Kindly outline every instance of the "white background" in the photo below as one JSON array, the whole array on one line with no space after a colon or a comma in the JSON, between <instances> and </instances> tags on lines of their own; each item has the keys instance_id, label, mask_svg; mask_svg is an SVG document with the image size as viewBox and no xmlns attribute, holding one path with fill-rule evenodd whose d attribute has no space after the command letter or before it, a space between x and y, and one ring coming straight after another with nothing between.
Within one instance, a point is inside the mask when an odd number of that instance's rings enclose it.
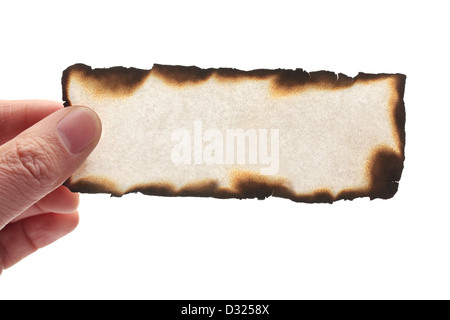
<instances>
[{"instance_id":1,"label":"white background","mask_svg":"<svg viewBox=\"0 0 450 320\"><path fill-rule=\"evenodd\" d=\"M450 298L450 213L447 199L449 177L449 84L448 7L445 1L313 1L303 2L223 1L163 1L156 3L145 1L3 1L0 6L0 99L36 98L61 100L61 73L69 65L80 62L96 67L131 66L149 69L155 63L239 68L246 70L257 68L303 68L308 71L329 70L353 76L359 71L371 73L403 73L407 75L405 98L407 117L406 162L398 193L393 199L371 201L367 199L310 205L272 197L264 201L150 197L137 194L114 198L104 195L81 195L80 224L73 233L28 257L0 276L0 298L102 298L213 299L419 298Z\"/></svg>"}]
</instances>

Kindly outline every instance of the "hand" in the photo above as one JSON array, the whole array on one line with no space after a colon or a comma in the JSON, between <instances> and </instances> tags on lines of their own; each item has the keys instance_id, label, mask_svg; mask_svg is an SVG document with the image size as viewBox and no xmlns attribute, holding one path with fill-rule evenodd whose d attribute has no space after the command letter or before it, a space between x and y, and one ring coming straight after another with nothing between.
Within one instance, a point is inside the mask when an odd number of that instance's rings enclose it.
<instances>
[{"instance_id":1,"label":"hand","mask_svg":"<svg viewBox=\"0 0 450 320\"><path fill-rule=\"evenodd\" d=\"M79 166L96 146L101 134L101 122L97 115L90 109L83 107L73 107L63 108L62 104L57 102L32 100L28 101L0 101L0 273L26 256L72 231L78 223L78 194L73 194L62 184Z\"/></svg>"}]
</instances>

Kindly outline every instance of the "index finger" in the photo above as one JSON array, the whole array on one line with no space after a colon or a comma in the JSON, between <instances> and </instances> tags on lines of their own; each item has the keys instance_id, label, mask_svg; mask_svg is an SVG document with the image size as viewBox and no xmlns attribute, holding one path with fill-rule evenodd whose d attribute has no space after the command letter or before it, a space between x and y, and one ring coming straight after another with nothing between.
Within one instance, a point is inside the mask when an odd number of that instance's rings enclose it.
<instances>
[{"instance_id":1,"label":"index finger","mask_svg":"<svg viewBox=\"0 0 450 320\"><path fill-rule=\"evenodd\" d=\"M23 131L59 109L63 108L63 103L61 102L44 100L0 100L0 145L10 140Z\"/></svg>"}]
</instances>

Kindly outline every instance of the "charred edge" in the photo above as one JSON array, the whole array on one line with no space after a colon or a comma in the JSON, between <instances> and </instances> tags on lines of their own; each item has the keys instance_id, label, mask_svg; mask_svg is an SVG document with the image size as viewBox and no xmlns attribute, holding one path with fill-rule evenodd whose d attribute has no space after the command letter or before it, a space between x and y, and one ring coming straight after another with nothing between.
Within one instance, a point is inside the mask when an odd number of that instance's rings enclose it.
<instances>
[{"instance_id":1,"label":"charred edge","mask_svg":"<svg viewBox=\"0 0 450 320\"><path fill-rule=\"evenodd\" d=\"M149 195L166 196L202 196L206 197L210 196L213 191L218 189L217 181L211 180L206 180L184 186L184 187L177 191L176 187L172 184L168 183L154 183L143 185L136 186L126 191L126 193L132 193L139 192L143 194Z\"/></svg>"},{"instance_id":2,"label":"charred edge","mask_svg":"<svg viewBox=\"0 0 450 320\"><path fill-rule=\"evenodd\" d=\"M395 90L397 94L396 101L394 107L393 116L397 134L399 139L402 156L404 157L404 152L406 140L405 123L406 125L406 114L404 100L404 96L406 80L406 76L402 74L396 74L395 77L396 81L395 82Z\"/></svg>"},{"instance_id":3,"label":"charred edge","mask_svg":"<svg viewBox=\"0 0 450 320\"><path fill-rule=\"evenodd\" d=\"M388 149L380 149L373 157L372 164L370 168L371 185L369 195L371 199L377 198L388 199L394 196L398 189L399 180L400 180L403 168L403 157Z\"/></svg>"},{"instance_id":4,"label":"charred edge","mask_svg":"<svg viewBox=\"0 0 450 320\"><path fill-rule=\"evenodd\" d=\"M293 194L289 197L284 197L296 202L310 203L327 203L331 204L338 199L335 199L330 191L325 189L321 189L313 192L310 194L305 194L297 195Z\"/></svg>"},{"instance_id":5,"label":"charred edge","mask_svg":"<svg viewBox=\"0 0 450 320\"><path fill-rule=\"evenodd\" d=\"M328 189L320 189L308 194L295 194L281 179L270 179L264 176L244 172L240 172L233 177L231 189L219 188L216 180L208 180L190 184L178 190L171 183L156 183L137 185L124 193L134 193L139 192L147 195L193 197L212 197L224 199L233 198L245 199L252 198L264 199L271 196L289 199L296 202L311 203L332 203L339 200L351 200L361 197L388 199L394 196L398 189L398 184L403 168L403 158L391 149L380 147L373 154L368 164L368 171L370 184L368 188L349 189L341 192L335 198ZM108 193L114 196L122 196L113 183L107 179L100 179L89 177L74 183L66 182L66 186L73 192L94 193Z\"/></svg>"},{"instance_id":6,"label":"charred edge","mask_svg":"<svg viewBox=\"0 0 450 320\"><path fill-rule=\"evenodd\" d=\"M72 192L91 193L104 193L109 194L114 197L120 197L124 194L139 192L146 195L173 197L177 196L182 197L212 197L222 199L227 199L231 198L244 199L256 198L262 200L268 197L273 196L290 199L297 202L316 203L322 202L327 203L332 203L333 199L330 192L326 191L320 190L308 195L299 196L294 194L281 180L271 180L266 177L243 172L236 176L231 189L223 188L218 187L217 181L213 180L207 180L190 184L178 190L173 184L167 183L154 183L138 185L128 190L124 193L118 192L115 184L107 179L102 179L94 177L89 177L81 179L75 183L68 180L64 185L68 187Z\"/></svg>"},{"instance_id":7,"label":"charred edge","mask_svg":"<svg viewBox=\"0 0 450 320\"><path fill-rule=\"evenodd\" d=\"M70 191L84 193L93 194L104 193L119 197L123 195L119 192L118 192L116 187L114 183L107 178L91 177L80 179L80 180L74 183L71 178L65 181L64 186L66 186Z\"/></svg>"},{"instance_id":8,"label":"charred edge","mask_svg":"<svg viewBox=\"0 0 450 320\"><path fill-rule=\"evenodd\" d=\"M174 86L195 85L206 81L215 75L219 80L230 81L247 78L248 79L264 79L276 75L278 71L276 70L261 69L246 71L230 68L220 68L216 69L214 68L204 69L194 66L175 66L155 64L152 70L152 74L162 79L167 83Z\"/></svg>"},{"instance_id":9,"label":"charred edge","mask_svg":"<svg viewBox=\"0 0 450 320\"><path fill-rule=\"evenodd\" d=\"M392 198L398 190L399 181L403 170L403 156L388 148L382 147L378 147L373 153L368 163L367 172L370 183L368 188L352 189L345 190L339 193L335 200L347 199L345 200L352 200L359 197L368 197L372 200L377 198L386 199Z\"/></svg>"},{"instance_id":10,"label":"charred edge","mask_svg":"<svg viewBox=\"0 0 450 320\"><path fill-rule=\"evenodd\" d=\"M294 70L278 70L278 72L272 86L273 92L276 96L283 96L295 93L298 93L306 89L315 88L323 90L337 90L343 88L352 86L355 83L356 79L345 75L341 73L337 74L333 72L322 70L308 73L302 69L298 69Z\"/></svg>"},{"instance_id":11,"label":"charred edge","mask_svg":"<svg viewBox=\"0 0 450 320\"><path fill-rule=\"evenodd\" d=\"M167 184L165 189L156 186L144 187L128 191L131 192L141 192L147 194L167 196L184 196L211 197L223 199L234 198L245 199L256 198L262 200L271 196L289 199L296 202L311 203L332 203L339 200L352 200L356 198L367 197L373 200L377 198L386 199L392 198L398 190L398 182L401 176L403 168L403 157L391 149L383 147L379 147L372 154L368 162L369 188L358 188L345 190L339 193L335 198L328 189L320 189L308 194L296 194L280 179L272 179L261 175L244 172L238 172L232 179L231 189L219 188L216 180L203 181L198 183L194 183L177 191L173 186Z\"/></svg>"},{"instance_id":12,"label":"charred edge","mask_svg":"<svg viewBox=\"0 0 450 320\"><path fill-rule=\"evenodd\" d=\"M187 197L211 197L223 199L234 198L244 199L255 198L262 200L271 196L289 199L296 202L311 203L332 203L339 200L351 200L361 197L388 199L393 197L396 193L403 168L403 156L388 147L378 147L372 154L368 161L367 168L368 178L370 182L367 188L348 189L340 192L335 198L328 189L320 189L308 194L295 194L282 179L273 179L263 176L246 172L237 172L232 176L231 189L220 188L216 180L206 180L190 184L178 189L172 184L163 182L137 185L124 193L135 193L139 192L143 194L170 197L176 196ZM119 192L113 182L105 178L87 177L73 183L69 179L65 184L72 192L93 193L107 193L120 198L123 194Z\"/></svg>"},{"instance_id":13,"label":"charred edge","mask_svg":"<svg viewBox=\"0 0 450 320\"><path fill-rule=\"evenodd\" d=\"M242 171L234 171L231 177L231 182L232 190L235 190L239 198L256 198L262 200L273 195L275 193L282 194L288 191L288 188L285 187L285 180L278 178L272 178L253 173Z\"/></svg>"},{"instance_id":14,"label":"charred edge","mask_svg":"<svg viewBox=\"0 0 450 320\"><path fill-rule=\"evenodd\" d=\"M354 78L341 73L335 74L337 73L322 70L309 73L301 69L294 70L277 70L276 77L274 81L273 89L276 95L283 95L300 92L305 89L315 88L323 90L337 90L350 87L357 83L366 83L387 79L393 76L397 76L397 74L372 74L360 73Z\"/></svg>"},{"instance_id":15,"label":"charred edge","mask_svg":"<svg viewBox=\"0 0 450 320\"><path fill-rule=\"evenodd\" d=\"M134 193L139 192L146 195L167 196L173 196L175 192L175 188L172 184L166 183L154 183L152 184L142 185L136 186L126 191L128 192L125 193Z\"/></svg>"},{"instance_id":16,"label":"charred edge","mask_svg":"<svg viewBox=\"0 0 450 320\"><path fill-rule=\"evenodd\" d=\"M192 183L177 190L172 184L166 183L154 183L146 185L140 185L129 189L126 193L140 192L147 195L168 196L193 197L211 197L223 199L235 198L242 199L257 198L261 200L271 196L275 193L279 195L287 195L292 196L289 190L280 182L275 180L273 181L263 176L255 175L244 172L237 173L233 180L231 189L219 187L217 181L212 179Z\"/></svg>"},{"instance_id":17,"label":"charred edge","mask_svg":"<svg viewBox=\"0 0 450 320\"><path fill-rule=\"evenodd\" d=\"M406 112L404 100L404 96L406 83L406 75L402 74L396 74L396 84L397 100L394 109L394 123L395 123L400 145L400 153L398 161L398 166L397 181L400 181L404 166L405 156L406 134L405 126L406 124Z\"/></svg>"},{"instance_id":18,"label":"charred edge","mask_svg":"<svg viewBox=\"0 0 450 320\"><path fill-rule=\"evenodd\" d=\"M155 64L151 71L153 75L163 79L166 83L177 86L182 85L191 84L195 84L203 82L210 78L214 70L212 69L203 69L193 66L185 67L187 66L175 66L163 65Z\"/></svg>"},{"instance_id":19,"label":"charred edge","mask_svg":"<svg viewBox=\"0 0 450 320\"><path fill-rule=\"evenodd\" d=\"M63 91L62 100L64 103L64 107L67 107L72 105L71 101L70 100L68 92L69 88L69 83L71 71L74 66L71 66L63 71L62 80L61 78L62 87Z\"/></svg>"},{"instance_id":20,"label":"charred edge","mask_svg":"<svg viewBox=\"0 0 450 320\"><path fill-rule=\"evenodd\" d=\"M220 81L236 81L248 79L259 80L272 79L274 92L278 95L284 95L298 92L304 89L311 88L317 88L329 90L335 90L349 87L356 83L365 83L373 81L385 79L394 76L399 76L399 74L374 74L360 73L354 78L341 73L337 74L333 72L321 70L310 73L302 69L259 69L246 71L230 68L214 68L204 69L194 66L176 66L155 64L151 71L153 75L161 79L170 85L176 86L197 85L206 81L213 77Z\"/></svg>"},{"instance_id":21,"label":"charred edge","mask_svg":"<svg viewBox=\"0 0 450 320\"><path fill-rule=\"evenodd\" d=\"M143 83L149 75L149 71L135 68L115 67L103 69L95 69L83 64L75 64L66 69L63 73L62 79L63 93L63 99L65 102L65 106L71 105L70 98L68 93L69 81L74 76L81 78L81 83L88 87L94 94L101 95L106 95L116 97L128 96L134 93Z\"/></svg>"},{"instance_id":22,"label":"charred edge","mask_svg":"<svg viewBox=\"0 0 450 320\"><path fill-rule=\"evenodd\" d=\"M168 196L193 197L213 197L222 199L235 198L256 198L263 199L271 195L275 185L267 182L264 183L256 182L262 180L255 176L253 179L247 180L242 179L236 182L233 187L234 191L230 189L220 188L216 180L206 180L193 183L187 185L178 190L171 183L154 183L146 185L142 185L131 188L126 193L140 192L147 195Z\"/></svg>"},{"instance_id":23,"label":"charred edge","mask_svg":"<svg viewBox=\"0 0 450 320\"><path fill-rule=\"evenodd\" d=\"M117 96L131 95L142 84L150 73L166 82L167 84L175 86L196 85L206 81L214 76L220 81L237 81L245 79L261 80L271 78L273 82L274 91L279 95L284 95L297 92L303 89L314 87L331 90L349 87L358 82L368 82L393 76L393 74L372 74L360 73L354 78L332 72L322 70L309 73L302 69L259 69L247 71L230 68L214 68L204 69L194 66L178 66L155 64L151 70L146 70L133 68L115 67L107 69L95 69L83 64L76 64L64 70L62 80L64 106L71 105L68 89L69 81L72 75L80 75L84 82L88 82L91 89L96 91L96 93ZM396 74L394 76L402 77L404 75Z\"/></svg>"},{"instance_id":24,"label":"charred edge","mask_svg":"<svg viewBox=\"0 0 450 320\"><path fill-rule=\"evenodd\" d=\"M152 70L152 74L162 79L167 83L174 86L195 85L206 81L213 76L220 81L238 81L244 79L264 80L273 77L276 87L289 90L296 87L314 83L325 82L332 84L336 83L336 76L333 72L323 71L314 72L310 74L302 69L291 70L279 69L259 69L246 71L230 68L216 68L203 69L193 66L179 66L161 65L155 64Z\"/></svg>"}]
</instances>

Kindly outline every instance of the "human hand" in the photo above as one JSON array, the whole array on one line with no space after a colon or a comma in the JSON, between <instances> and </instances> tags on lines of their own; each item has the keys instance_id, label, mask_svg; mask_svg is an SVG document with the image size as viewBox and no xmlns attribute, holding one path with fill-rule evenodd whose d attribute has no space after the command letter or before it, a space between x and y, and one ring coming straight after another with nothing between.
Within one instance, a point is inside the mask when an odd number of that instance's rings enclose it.
<instances>
[{"instance_id":1,"label":"human hand","mask_svg":"<svg viewBox=\"0 0 450 320\"><path fill-rule=\"evenodd\" d=\"M96 146L101 134L101 122L97 115L90 109L83 107L75 107L63 108L62 104L57 102L34 100L25 101L0 101L0 273L37 249L47 245L72 231L78 225L78 194L71 193L62 183L76 170Z\"/></svg>"}]
</instances>

